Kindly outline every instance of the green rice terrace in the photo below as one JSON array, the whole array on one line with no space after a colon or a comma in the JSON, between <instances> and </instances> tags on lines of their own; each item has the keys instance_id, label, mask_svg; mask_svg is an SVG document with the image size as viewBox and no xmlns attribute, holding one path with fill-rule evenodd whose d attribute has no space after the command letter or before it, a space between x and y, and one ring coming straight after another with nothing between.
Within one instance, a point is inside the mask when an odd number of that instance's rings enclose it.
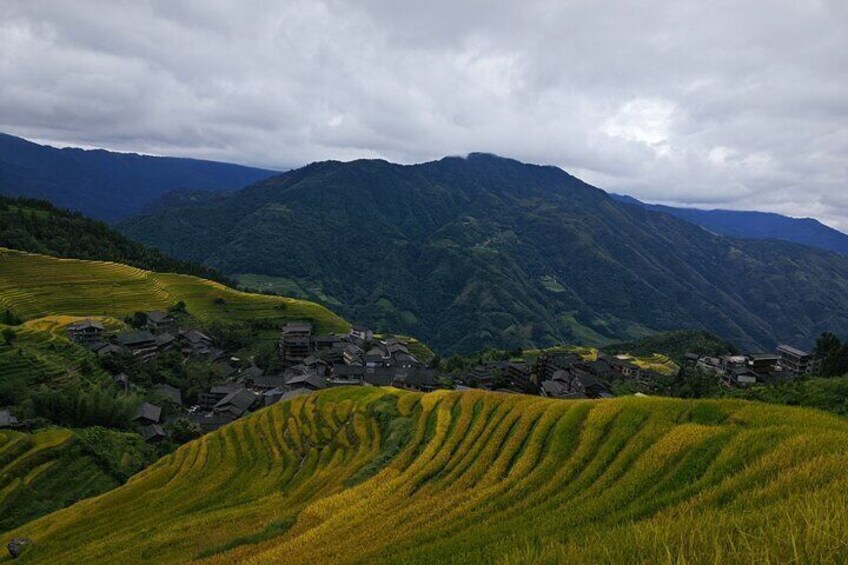
<instances>
[{"instance_id":1,"label":"green rice terrace","mask_svg":"<svg viewBox=\"0 0 848 565\"><path fill-rule=\"evenodd\" d=\"M148 463L152 453L137 435L94 428L78 431L56 428L52 428L32 434L6 431L0 433L0 531L6 531L39 516L67 506L84 498L94 496L115 488Z\"/></svg>"},{"instance_id":2,"label":"green rice terrace","mask_svg":"<svg viewBox=\"0 0 848 565\"><path fill-rule=\"evenodd\" d=\"M416 393L393 389L341 387L277 404L187 444L130 479L126 485L4 533L4 538L25 537L33 541L19 560L23 563L151 562L256 563L472 563L845 563L848 534L848 421L821 412L733 400L681 400L631 397L600 401L561 401L480 391Z\"/></svg>"},{"instance_id":3,"label":"green rice terrace","mask_svg":"<svg viewBox=\"0 0 848 565\"><path fill-rule=\"evenodd\" d=\"M79 318L55 317L47 317L26 322L21 326L8 326L0 323L0 331L7 327L11 327L15 333L14 347L0 345L0 405L13 404L20 399L23 391L42 385L53 387L65 385L84 388L92 385L99 386L112 382L110 378L98 365L96 355L84 348L69 341L61 332L61 328ZM106 321L107 328L121 324L116 320Z\"/></svg>"},{"instance_id":4,"label":"green rice terrace","mask_svg":"<svg viewBox=\"0 0 848 565\"><path fill-rule=\"evenodd\" d=\"M319 332L347 331L349 325L341 318L322 306L311 302L277 296L258 295L238 291L215 282L188 275L156 273L117 263L85 260L63 259L0 248L0 307L10 309L24 320L57 315L125 317L136 311L164 310L180 301L184 302L190 314L202 323L264 320L279 325L292 320L311 320Z\"/></svg>"}]
</instances>

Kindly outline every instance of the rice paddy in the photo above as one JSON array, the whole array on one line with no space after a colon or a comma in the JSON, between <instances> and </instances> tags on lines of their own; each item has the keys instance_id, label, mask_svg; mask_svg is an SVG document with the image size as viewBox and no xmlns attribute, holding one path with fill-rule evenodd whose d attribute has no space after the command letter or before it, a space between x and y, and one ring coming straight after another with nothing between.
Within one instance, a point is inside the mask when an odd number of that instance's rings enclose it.
<instances>
[{"instance_id":1,"label":"rice paddy","mask_svg":"<svg viewBox=\"0 0 848 565\"><path fill-rule=\"evenodd\" d=\"M11 346L0 343L0 405L14 403L22 397L25 391L40 385L54 386L63 385L84 385L91 384L102 385L110 381L109 377L99 366L95 355L83 347L69 341L64 335L62 325L68 320L58 320L53 317L25 322L22 326L6 326L0 323L0 330L9 327L15 332L16 337ZM84 363L89 367L85 375L81 369Z\"/></svg>"},{"instance_id":2,"label":"rice paddy","mask_svg":"<svg viewBox=\"0 0 848 565\"><path fill-rule=\"evenodd\" d=\"M30 537L35 543L20 560L25 563L140 562L268 563L845 563L848 536L848 421L821 412L731 400L683 400L629 397L603 401L565 401L479 391L420 393L370 387L341 387L274 405L188 444L133 477L126 485L35 521L5 535Z\"/></svg>"},{"instance_id":3,"label":"rice paddy","mask_svg":"<svg viewBox=\"0 0 848 565\"><path fill-rule=\"evenodd\" d=\"M201 323L264 320L281 324L291 320L311 320L319 333L346 331L350 328L344 320L327 309L315 303L283 297L252 294L237 291L214 282L187 275L151 272L117 263L57 258L0 248L0 308L9 308L17 315L27 320L49 316L103 316L120 319L137 311L164 310L180 301L185 303L190 314Z\"/></svg>"},{"instance_id":4,"label":"rice paddy","mask_svg":"<svg viewBox=\"0 0 848 565\"><path fill-rule=\"evenodd\" d=\"M69 505L81 499L103 493L120 485L121 477L102 458L95 455L96 450L104 454L110 448L114 453L112 457L126 459L123 463L119 461L112 466L126 465L128 471L140 468L143 463L133 460L144 449L142 440L137 436L99 429L86 430L78 433L67 429L53 428L30 434L8 431L0 432L0 532L7 531L28 521ZM86 444L97 447L87 450Z\"/></svg>"}]
</instances>

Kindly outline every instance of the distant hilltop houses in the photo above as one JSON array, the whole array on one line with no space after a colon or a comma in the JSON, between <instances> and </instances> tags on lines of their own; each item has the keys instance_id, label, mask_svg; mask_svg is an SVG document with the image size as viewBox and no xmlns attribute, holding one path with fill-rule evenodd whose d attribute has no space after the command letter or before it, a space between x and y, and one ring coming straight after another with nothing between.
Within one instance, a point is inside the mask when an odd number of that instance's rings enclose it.
<instances>
[{"instance_id":1,"label":"distant hilltop houses","mask_svg":"<svg viewBox=\"0 0 848 565\"><path fill-rule=\"evenodd\" d=\"M723 356L719 357L701 356L688 352L685 357L687 361L703 371L713 373L721 377L723 384L729 387L745 386L758 383L768 384L814 374L819 370L819 360L811 353L788 345L780 344L774 353L755 353Z\"/></svg>"}]
</instances>

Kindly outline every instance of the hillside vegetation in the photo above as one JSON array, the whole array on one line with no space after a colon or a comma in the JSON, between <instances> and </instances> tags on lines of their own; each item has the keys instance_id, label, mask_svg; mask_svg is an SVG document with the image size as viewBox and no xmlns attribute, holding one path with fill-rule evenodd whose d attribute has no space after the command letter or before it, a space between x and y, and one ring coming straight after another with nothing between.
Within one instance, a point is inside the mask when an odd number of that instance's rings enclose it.
<instances>
[{"instance_id":1,"label":"hillside vegetation","mask_svg":"<svg viewBox=\"0 0 848 565\"><path fill-rule=\"evenodd\" d=\"M477 391L421 394L380 388L337 388L275 405L190 443L132 478L125 486L30 523L6 536L25 536L35 542L23 557L25 563L121 562L288 563L364 562L375 563L608 563L843 563L848 533L848 421L814 411L727 400L689 401L632 397L606 401L561 401Z\"/></svg>"},{"instance_id":2,"label":"hillside vegetation","mask_svg":"<svg viewBox=\"0 0 848 565\"><path fill-rule=\"evenodd\" d=\"M171 258L159 251L129 239L102 222L89 219L76 212L58 209L48 202L22 198L9 198L0 196L0 246L25 251L58 257L110 261L122 263L141 268L161 272L174 272L193 275L228 283L228 279L212 269L198 264Z\"/></svg>"},{"instance_id":3,"label":"hillside vegetation","mask_svg":"<svg viewBox=\"0 0 848 565\"><path fill-rule=\"evenodd\" d=\"M221 322L245 322L253 320L264 320L278 325L290 320L311 320L320 332L346 331L349 327L345 321L322 306L307 301L240 292L217 283L188 275L156 273L117 263L56 258L0 248L0 307L8 308L21 318L28 319L59 315L86 316L100 315L121 318L137 311L164 310L180 301L184 302L190 315L202 323Z\"/></svg>"},{"instance_id":4,"label":"hillside vegetation","mask_svg":"<svg viewBox=\"0 0 848 565\"><path fill-rule=\"evenodd\" d=\"M77 431L54 428L31 434L16 432L0 432L0 532L7 531L35 518L69 505L82 499L103 493L120 485L150 462L153 452L138 435L93 428Z\"/></svg>"},{"instance_id":5,"label":"hillside vegetation","mask_svg":"<svg viewBox=\"0 0 848 565\"><path fill-rule=\"evenodd\" d=\"M718 356L738 352L734 346L719 338L703 331L693 331L679 330L644 337L631 342L611 344L603 348L605 352L613 354L624 352L638 356L652 356L656 354L661 354L678 362L682 360L687 352L707 356Z\"/></svg>"},{"instance_id":6,"label":"hillside vegetation","mask_svg":"<svg viewBox=\"0 0 848 565\"><path fill-rule=\"evenodd\" d=\"M807 348L825 330L848 335L848 258L788 242L736 239L713 234L678 218L615 201L609 195L554 167L535 166L491 155L475 154L408 166L373 160L315 163L210 200L166 206L148 215L129 219L119 227L130 236L180 258L197 261L240 279L243 284L281 290L334 307L344 316L378 329L418 336L442 356L486 349L534 348L566 343L600 346L681 328L711 331L746 350L771 349L780 341Z\"/></svg>"},{"instance_id":7,"label":"hillside vegetation","mask_svg":"<svg viewBox=\"0 0 848 565\"><path fill-rule=\"evenodd\" d=\"M80 346L70 342L60 331L50 331L62 327L57 316L29 321L20 326L8 326L0 323L0 331L8 328L15 332L15 338L10 346L0 342L0 406L20 404L32 391L45 388L71 387L81 390L103 387L111 382L111 378L100 368L95 354Z\"/></svg>"}]
</instances>

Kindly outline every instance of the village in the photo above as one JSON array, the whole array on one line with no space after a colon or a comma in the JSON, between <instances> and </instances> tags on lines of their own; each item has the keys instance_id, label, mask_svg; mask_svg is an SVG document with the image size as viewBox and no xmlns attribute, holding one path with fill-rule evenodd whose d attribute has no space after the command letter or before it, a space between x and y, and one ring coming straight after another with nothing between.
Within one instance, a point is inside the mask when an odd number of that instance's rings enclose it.
<instances>
[{"instance_id":1,"label":"village","mask_svg":"<svg viewBox=\"0 0 848 565\"><path fill-rule=\"evenodd\" d=\"M355 325L345 334L317 334L310 322L290 322L281 328L277 345L279 373L267 374L249 360L242 360L217 347L214 339L198 329L180 329L177 317L164 311L145 312L143 327L110 334L99 321L89 319L67 326L67 338L93 351L100 358L128 354L144 364L167 352L178 352L184 360L193 359L208 363L216 381L189 403L182 389L159 382L146 391L157 400L141 403L133 419L139 432L148 442L155 443L167 439L166 423L186 419L202 433L212 431L262 407L334 386L389 386L416 391L480 388L510 394L534 394L558 399L612 398L611 382L625 380L648 387L663 375L652 369L638 366L629 355L597 352L589 358L578 351L553 348L528 359L491 361L449 372L419 360L401 338L377 335L367 327ZM725 387L740 387L758 383L771 383L814 373L816 364L811 354L782 344L776 352L712 357L686 353L684 365L714 375ZM114 384L125 391L134 387L126 373L117 373L112 376Z\"/></svg>"}]
</instances>

